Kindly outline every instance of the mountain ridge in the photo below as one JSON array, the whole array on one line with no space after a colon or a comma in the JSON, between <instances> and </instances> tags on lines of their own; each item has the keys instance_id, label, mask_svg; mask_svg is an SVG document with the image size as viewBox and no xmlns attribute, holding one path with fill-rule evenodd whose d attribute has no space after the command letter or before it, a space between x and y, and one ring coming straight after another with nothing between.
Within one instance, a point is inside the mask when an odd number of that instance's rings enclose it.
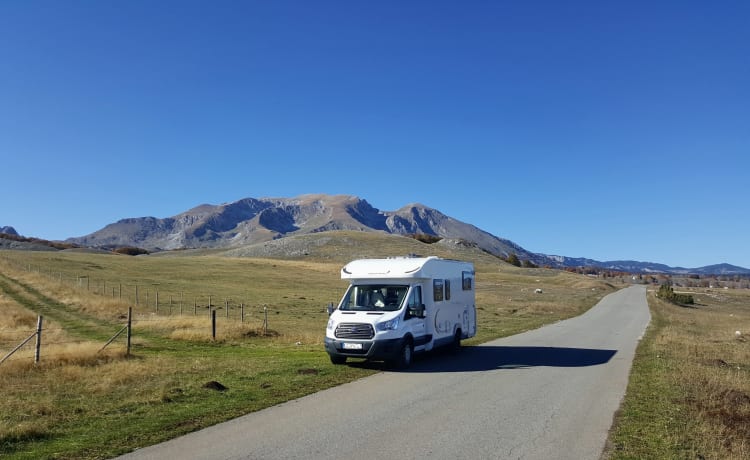
<instances>
[{"instance_id":1,"label":"mountain ridge","mask_svg":"<svg viewBox=\"0 0 750 460\"><path fill-rule=\"evenodd\" d=\"M381 211L357 196L309 194L291 198L247 198L219 205L200 205L182 213L166 218L146 217L122 219L86 236L66 239L67 242L96 247L137 246L152 250L195 248L219 248L264 242L292 235L338 230L375 231L401 235L421 233L441 237L458 237L472 242L490 253L507 257L511 252L526 260L541 259L539 255L530 252L509 240L497 237L474 226L449 217L437 210L417 203L409 204L395 211Z\"/></svg>"},{"instance_id":2,"label":"mountain ridge","mask_svg":"<svg viewBox=\"0 0 750 460\"><path fill-rule=\"evenodd\" d=\"M600 261L534 253L509 240L495 236L473 225L450 217L435 209L419 203L410 203L394 211L383 211L374 207L364 199L351 195L306 194L291 198L246 198L218 205L202 204L168 218L144 217L122 219L88 235L67 239L66 242L89 247L108 248L135 246L154 251L193 248L229 248L269 242L289 236L311 234L335 230L347 230L385 233L399 235L424 234L470 242L488 253L504 258L514 253L519 259L538 265L559 268L590 266L608 270L639 273L708 274L711 269L721 272L712 274L750 274L750 270L727 264L720 264L690 269L648 262L626 261Z\"/></svg>"}]
</instances>

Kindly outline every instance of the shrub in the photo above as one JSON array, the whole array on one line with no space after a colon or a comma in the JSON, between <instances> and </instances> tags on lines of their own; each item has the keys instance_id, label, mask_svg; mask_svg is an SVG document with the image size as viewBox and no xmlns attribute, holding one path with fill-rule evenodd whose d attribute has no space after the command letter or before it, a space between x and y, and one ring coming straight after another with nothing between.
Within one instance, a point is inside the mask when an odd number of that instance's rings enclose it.
<instances>
[{"instance_id":1,"label":"shrub","mask_svg":"<svg viewBox=\"0 0 750 460\"><path fill-rule=\"evenodd\" d=\"M657 294L658 297L668 301L675 304L688 305L694 305L694 299L692 295L686 294L675 293L670 283L668 282L661 285Z\"/></svg>"},{"instance_id":2,"label":"shrub","mask_svg":"<svg viewBox=\"0 0 750 460\"><path fill-rule=\"evenodd\" d=\"M423 243L430 244L436 243L442 240L442 237L436 236L438 235L422 234L411 234L407 236L409 236Z\"/></svg>"},{"instance_id":3,"label":"shrub","mask_svg":"<svg viewBox=\"0 0 750 460\"><path fill-rule=\"evenodd\" d=\"M144 254L149 254L149 251L145 249L134 247L118 247L112 251L118 254L130 255L132 256Z\"/></svg>"},{"instance_id":4,"label":"shrub","mask_svg":"<svg viewBox=\"0 0 750 460\"><path fill-rule=\"evenodd\" d=\"M517 267L521 267L521 263L519 259L515 253L510 253L506 259L506 262Z\"/></svg>"}]
</instances>

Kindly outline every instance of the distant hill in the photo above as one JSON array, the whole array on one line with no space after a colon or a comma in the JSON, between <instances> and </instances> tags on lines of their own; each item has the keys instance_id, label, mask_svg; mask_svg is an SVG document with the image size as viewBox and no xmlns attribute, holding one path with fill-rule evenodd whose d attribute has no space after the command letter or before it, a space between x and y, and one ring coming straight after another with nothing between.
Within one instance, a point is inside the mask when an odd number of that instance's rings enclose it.
<instances>
[{"instance_id":1,"label":"distant hill","mask_svg":"<svg viewBox=\"0 0 750 460\"><path fill-rule=\"evenodd\" d=\"M0 232L0 249L28 250L35 251L51 251L76 248L76 245L71 243L55 242L37 238L31 238L20 236L15 231L12 233ZM8 229L13 227L3 227L3 230Z\"/></svg>"},{"instance_id":2,"label":"distant hill","mask_svg":"<svg viewBox=\"0 0 750 460\"><path fill-rule=\"evenodd\" d=\"M17 232L13 227L9 226L3 226L1 227L0 228L0 234L4 234L8 235L19 236Z\"/></svg>"},{"instance_id":3,"label":"distant hill","mask_svg":"<svg viewBox=\"0 0 750 460\"><path fill-rule=\"evenodd\" d=\"M673 267L663 264L651 262L642 262L629 260L611 261L597 261L592 259L582 258L572 258L561 256L545 256L556 262L554 266L571 267L593 267L615 271L633 273L659 273L675 275L697 274L700 275L746 275L750 274L750 269L728 264L719 264L696 268Z\"/></svg>"}]
</instances>

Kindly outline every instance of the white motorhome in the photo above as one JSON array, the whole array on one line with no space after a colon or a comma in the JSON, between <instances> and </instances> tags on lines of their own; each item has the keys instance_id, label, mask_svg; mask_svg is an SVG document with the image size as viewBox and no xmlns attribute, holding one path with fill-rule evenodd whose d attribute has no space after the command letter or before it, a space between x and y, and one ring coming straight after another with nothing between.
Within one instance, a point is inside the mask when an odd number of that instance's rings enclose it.
<instances>
[{"instance_id":1,"label":"white motorhome","mask_svg":"<svg viewBox=\"0 0 750 460\"><path fill-rule=\"evenodd\" d=\"M365 358L371 360L383 360L396 367L405 368L411 364L414 352L428 351L441 346L460 347L461 340L476 335L476 320L474 270L473 263L444 259L432 256L354 260L341 269L341 278L351 283L337 308L331 312L326 331L325 347L333 364L344 364L348 358Z\"/></svg>"}]
</instances>

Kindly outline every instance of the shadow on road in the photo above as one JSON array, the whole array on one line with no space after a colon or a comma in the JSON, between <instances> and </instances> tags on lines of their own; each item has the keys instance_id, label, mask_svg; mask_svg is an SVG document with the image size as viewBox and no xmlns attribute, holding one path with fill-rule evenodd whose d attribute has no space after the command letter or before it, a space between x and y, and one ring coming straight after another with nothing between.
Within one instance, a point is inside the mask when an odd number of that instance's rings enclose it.
<instances>
[{"instance_id":1,"label":"shadow on road","mask_svg":"<svg viewBox=\"0 0 750 460\"><path fill-rule=\"evenodd\" d=\"M502 369L520 369L538 367L584 367L605 364L616 354L616 350L587 349L581 348L541 347L529 346L470 346L462 347L461 351L451 353L443 351L437 351L419 356L410 368L399 372L419 373L436 372L475 372ZM358 367L375 368L384 368L381 363L362 362L351 364Z\"/></svg>"}]
</instances>

